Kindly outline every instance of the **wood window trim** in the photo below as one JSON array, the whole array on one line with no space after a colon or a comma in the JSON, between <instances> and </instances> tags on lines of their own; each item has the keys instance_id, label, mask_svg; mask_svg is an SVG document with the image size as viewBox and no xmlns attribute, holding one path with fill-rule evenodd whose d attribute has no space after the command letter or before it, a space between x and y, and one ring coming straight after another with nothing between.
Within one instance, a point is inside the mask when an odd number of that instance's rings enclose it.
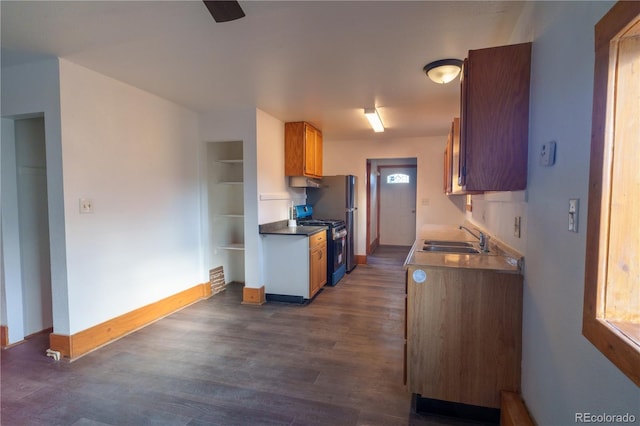
<instances>
[{"instance_id":1,"label":"wood window trim","mask_svg":"<svg viewBox=\"0 0 640 426\"><path fill-rule=\"evenodd\" d=\"M583 335L616 366L639 387L640 385L640 345L618 327L603 318L605 289L599 281L606 269L606 263L600 260L608 248L599 243L603 239L603 229L607 229L608 213L603 214L602 201L603 192L609 183L609 172L604 173L604 166L607 159L607 132L611 132L612 119L609 112L614 101L609 94L610 89L611 48L615 39L635 22L640 14L640 2L619 1L595 26L595 56L592 131L587 232L583 321ZM604 234L608 238L607 230Z\"/></svg>"}]
</instances>

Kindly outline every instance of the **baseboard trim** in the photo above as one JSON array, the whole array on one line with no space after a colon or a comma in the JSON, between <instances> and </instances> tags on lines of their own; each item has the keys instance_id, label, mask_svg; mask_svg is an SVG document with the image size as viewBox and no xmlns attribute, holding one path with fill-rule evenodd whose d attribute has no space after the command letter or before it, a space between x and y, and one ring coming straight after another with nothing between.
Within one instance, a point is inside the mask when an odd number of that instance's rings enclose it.
<instances>
[{"instance_id":1,"label":"baseboard trim","mask_svg":"<svg viewBox=\"0 0 640 426\"><path fill-rule=\"evenodd\" d=\"M51 349L60 352L63 357L73 360L92 351L141 328L198 301L210 297L212 293L211 284L207 283L200 284L156 302L150 304L69 336L52 333L49 337Z\"/></svg>"},{"instance_id":2,"label":"baseboard trim","mask_svg":"<svg viewBox=\"0 0 640 426\"><path fill-rule=\"evenodd\" d=\"M535 424L528 411L520 394L513 392L505 391L501 391L501 411L500 426L534 426Z\"/></svg>"},{"instance_id":3,"label":"baseboard trim","mask_svg":"<svg viewBox=\"0 0 640 426\"><path fill-rule=\"evenodd\" d=\"M376 238L376 239L371 242L370 247L370 253L372 253L379 247L380 243L379 237Z\"/></svg>"},{"instance_id":4,"label":"baseboard trim","mask_svg":"<svg viewBox=\"0 0 640 426\"><path fill-rule=\"evenodd\" d=\"M412 394L412 407L416 413L424 413L464 420L469 420L482 423L484 425L501 425L500 420L500 410L496 408L478 406L467 404L454 402L422 397L421 395Z\"/></svg>"},{"instance_id":5,"label":"baseboard trim","mask_svg":"<svg viewBox=\"0 0 640 426\"><path fill-rule=\"evenodd\" d=\"M356 260L356 264L362 265L367 264L367 255L355 255Z\"/></svg>"},{"instance_id":6,"label":"baseboard trim","mask_svg":"<svg viewBox=\"0 0 640 426\"><path fill-rule=\"evenodd\" d=\"M4 348L8 346L8 326L4 325L0 325L0 347Z\"/></svg>"},{"instance_id":7,"label":"baseboard trim","mask_svg":"<svg viewBox=\"0 0 640 426\"><path fill-rule=\"evenodd\" d=\"M266 303L265 290L264 286L257 288L250 288L245 286L243 289L243 295L242 304L259 305Z\"/></svg>"}]
</instances>

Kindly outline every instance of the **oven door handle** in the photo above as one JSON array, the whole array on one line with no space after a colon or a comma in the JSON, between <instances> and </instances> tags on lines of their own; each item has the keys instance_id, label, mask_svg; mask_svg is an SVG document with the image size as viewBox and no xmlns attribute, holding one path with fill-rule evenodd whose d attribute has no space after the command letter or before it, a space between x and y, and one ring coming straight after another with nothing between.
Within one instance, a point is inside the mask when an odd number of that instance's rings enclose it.
<instances>
[{"instance_id":1,"label":"oven door handle","mask_svg":"<svg viewBox=\"0 0 640 426\"><path fill-rule=\"evenodd\" d=\"M334 239L339 239L343 238L347 236L347 231L346 229L342 229L335 232Z\"/></svg>"}]
</instances>

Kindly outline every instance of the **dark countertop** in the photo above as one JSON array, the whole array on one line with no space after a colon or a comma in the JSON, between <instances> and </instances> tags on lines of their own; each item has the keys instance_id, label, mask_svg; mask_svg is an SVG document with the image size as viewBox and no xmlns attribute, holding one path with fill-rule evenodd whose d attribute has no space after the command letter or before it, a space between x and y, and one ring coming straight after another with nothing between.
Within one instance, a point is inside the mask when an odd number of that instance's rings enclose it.
<instances>
[{"instance_id":1,"label":"dark countertop","mask_svg":"<svg viewBox=\"0 0 640 426\"><path fill-rule=\"evenodd\" d=\"M280 235L299 235L310 236L319 232L325 231L329 228L325 226L305 226L287 227L287 219L282 221L259 225L259 234Z\"/></svg>"}]
</instances>

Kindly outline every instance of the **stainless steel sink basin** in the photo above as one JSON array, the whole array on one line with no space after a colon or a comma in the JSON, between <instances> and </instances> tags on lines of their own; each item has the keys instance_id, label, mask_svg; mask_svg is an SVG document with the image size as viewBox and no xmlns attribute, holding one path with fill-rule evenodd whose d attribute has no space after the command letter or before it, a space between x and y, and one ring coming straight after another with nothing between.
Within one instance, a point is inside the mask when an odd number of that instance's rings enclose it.
<instances>
[{"instance_id":1,"label":"stainless steel sink basin","mask_svg":"<svg viewBox=\"0 0 640 426\"><path fill-rule=\"evenodd\" d=\"M478 254L479 251L471 247L452 246L436 245L424 245L421 251L433 252L456 253Z\"/></svg>"},{"instance_id":2,"label":"stainless steel sink basin","mask_svg":"<svg viewBox=\"0 0 640 426\"><path fill-rule=\"evenodd\" d=\"M425 239L424 244L429 245L441 246L456 247L473 247L472 243L466 242L455 241L433 240L426 240Z\"/></svg>"}]
</instances>

